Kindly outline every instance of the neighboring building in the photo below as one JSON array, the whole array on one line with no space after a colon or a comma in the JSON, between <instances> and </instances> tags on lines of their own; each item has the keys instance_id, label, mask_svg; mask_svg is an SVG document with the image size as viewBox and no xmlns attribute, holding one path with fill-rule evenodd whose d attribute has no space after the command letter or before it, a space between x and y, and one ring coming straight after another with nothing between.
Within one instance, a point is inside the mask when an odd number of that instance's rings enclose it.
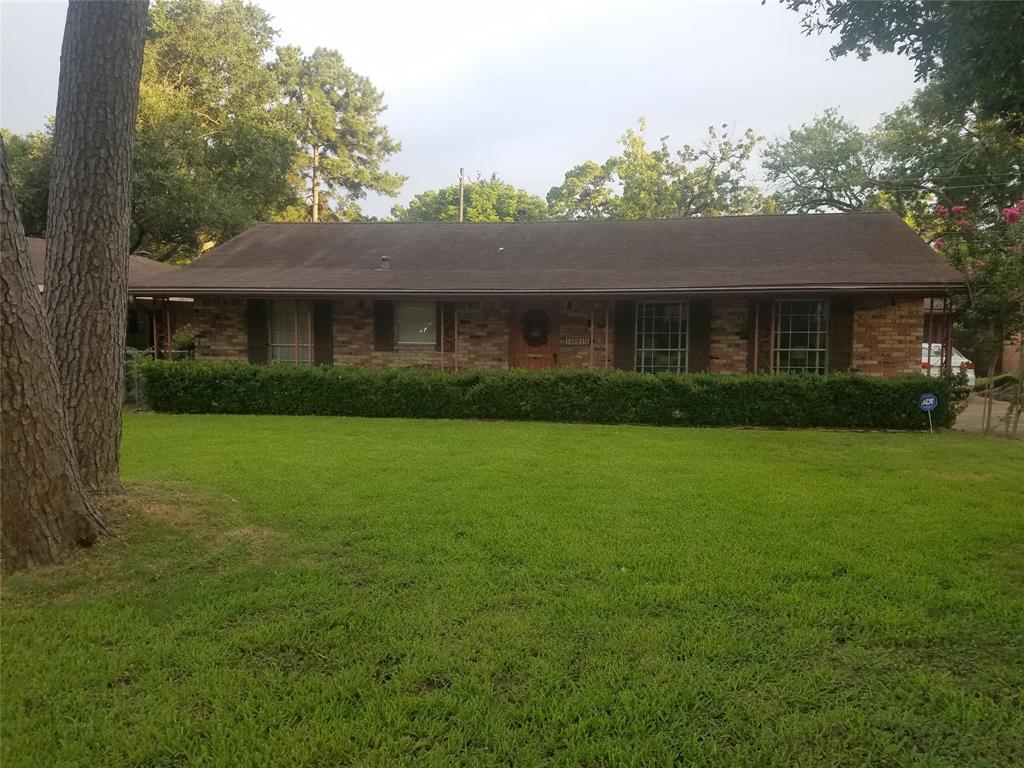
<instances>
[{"instance_id":1,"label":"neighboring building","mask_svg":"<svg viewBox=\"0 0 1024 768\"><path fill-rule=\"evenodd\" d=\"M126 346L141 349L166 347L174 329L188 323L191 319L192 299L179 297L170 298L167 302L157 302L151 297L137 295L136 287L173 274L179 268L146 257L140 254L131 254L129 258L128 292L129 300L126 324ZM45 277L45 239L30 237L26 240L35 278L40 290L44 291Z\"/></svg>"},{"instance_id":2,"label":"neighboring building","mask_svg":"<svg viewBox=\"0 0 1024 768\"><path fill-rule=\"evenodd\" d=\"M1016 339L1006 342L1003 347L1000 359L997 363L997 369L999 373L1008 373L1016 371L1020 369L1021 361L1022 347L1024 347L1024 336L1018 336Z\"/></svg>"},{"instance_id":3,"label":"neighboring building","mask_svg":"<svg viewBox=\"0 0 1024 768\"><path fill-rule=\"evenodd\" d=\"M924 339L933 343L941 343L952 350L957 334L953 327L953 304L948 300L930 298L923 301L923 329ZM995 362L995 372L997 375L1018 371L1020 366L1023 337L1019 335L1004 343L997 354ZM987 366L980 365L979 375L987 374ZM922 370L928 366L922 360Z\"/></svg>"},{"instance_id":4,"label":"neighboring building","mask_svg":"<svg viewBox=\"0 0 1024 768\"><path fill-rule=\"evenodd\" d=\"M491 369L569 367L665 371L760 372L858 370L878 377L920 372L922 299L961 290L963 280L896 215L882 213L618 221L499 223L259 224L179 270L138 286L147 296L193 296L199 358L282 363Z\"/></svg>"}]
</instances>

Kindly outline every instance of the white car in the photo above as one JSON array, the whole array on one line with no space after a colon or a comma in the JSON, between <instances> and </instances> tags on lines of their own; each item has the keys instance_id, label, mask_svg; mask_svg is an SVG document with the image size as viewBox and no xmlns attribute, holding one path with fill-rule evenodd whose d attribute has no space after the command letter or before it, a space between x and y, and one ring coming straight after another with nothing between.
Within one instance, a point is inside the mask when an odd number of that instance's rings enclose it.
<instances>
[{"instance_id":1,"label":"white car","mask_svg":"<svg viewBox=\"0 0 1024 768\"><path fill-rule=\"evenodd\" d=\"M922 343L921 369L923 373L938 377L941 373L943 345L939 343ZM960 369L966 372L970 386L974 387L976 379L974 363L968 359L954 347L952 353L951 365L953 369ZM929 360L929 346L931 347Z\"/></svg>"}]
</instances>

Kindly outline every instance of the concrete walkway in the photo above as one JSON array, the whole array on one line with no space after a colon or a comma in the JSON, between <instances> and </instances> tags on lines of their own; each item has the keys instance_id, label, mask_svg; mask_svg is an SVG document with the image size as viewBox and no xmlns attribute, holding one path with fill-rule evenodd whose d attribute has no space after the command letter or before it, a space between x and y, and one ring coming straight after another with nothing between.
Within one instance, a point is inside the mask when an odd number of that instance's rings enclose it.
<instances>
[{"instance_id":1,"label":"concrete walkway","mask_svg":"<svg viewBox=\"0 0 1024 768\"><path fill-rule=\"evenodd\" d=\"M953 430L971 433L982 433L983 413L985 398L976 394L971 394L966 409L959 415ZM1004 423L998 420L1008 412L1010 404L1004 401L995 400L992 413L993 436L1008 436L1004 430ZM1024 442L1024 423L1018 429L1016 439Z\"/></svg>"}]
</instances>

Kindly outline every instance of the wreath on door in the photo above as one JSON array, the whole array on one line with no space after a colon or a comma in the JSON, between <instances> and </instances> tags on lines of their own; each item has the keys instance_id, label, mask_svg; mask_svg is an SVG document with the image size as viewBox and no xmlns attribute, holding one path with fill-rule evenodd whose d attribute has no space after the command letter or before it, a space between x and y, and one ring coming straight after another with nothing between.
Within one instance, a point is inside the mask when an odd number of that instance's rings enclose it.
<instances>
[{"instance_id":1,"label":"wreath on door","mask_svg":"<svg viewBox=\"0 0 1024 768\"><path fill-rule=\"evenodd\" d=\"M551 320L547 313L542 310L536 309L526 312L522 317L522 332L524 340L528 346L534 347L547 345L551 329Z\"/></svg>"}]
</instances>

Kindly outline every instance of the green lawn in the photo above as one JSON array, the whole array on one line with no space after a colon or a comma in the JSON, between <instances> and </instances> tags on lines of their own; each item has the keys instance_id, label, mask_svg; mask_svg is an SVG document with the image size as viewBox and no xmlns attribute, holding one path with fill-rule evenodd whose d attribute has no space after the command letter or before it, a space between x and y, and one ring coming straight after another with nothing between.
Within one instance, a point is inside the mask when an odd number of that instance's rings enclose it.
<instances>
[{"instance_id":1,"label":"green lawn","mask_svg":"<svg viewBox=\"0 0 1024 768\"><path fill-rule=\"evenodd\" d=\"M504 423L129 414L125 423L124 473L134 498L117 518L122 535L62 567L11 577L3 585L2 763L13 766L658 765L1011 765L1024 761L1024 444L952 435L700 430Z\"/></svg>"}]
</instances>

